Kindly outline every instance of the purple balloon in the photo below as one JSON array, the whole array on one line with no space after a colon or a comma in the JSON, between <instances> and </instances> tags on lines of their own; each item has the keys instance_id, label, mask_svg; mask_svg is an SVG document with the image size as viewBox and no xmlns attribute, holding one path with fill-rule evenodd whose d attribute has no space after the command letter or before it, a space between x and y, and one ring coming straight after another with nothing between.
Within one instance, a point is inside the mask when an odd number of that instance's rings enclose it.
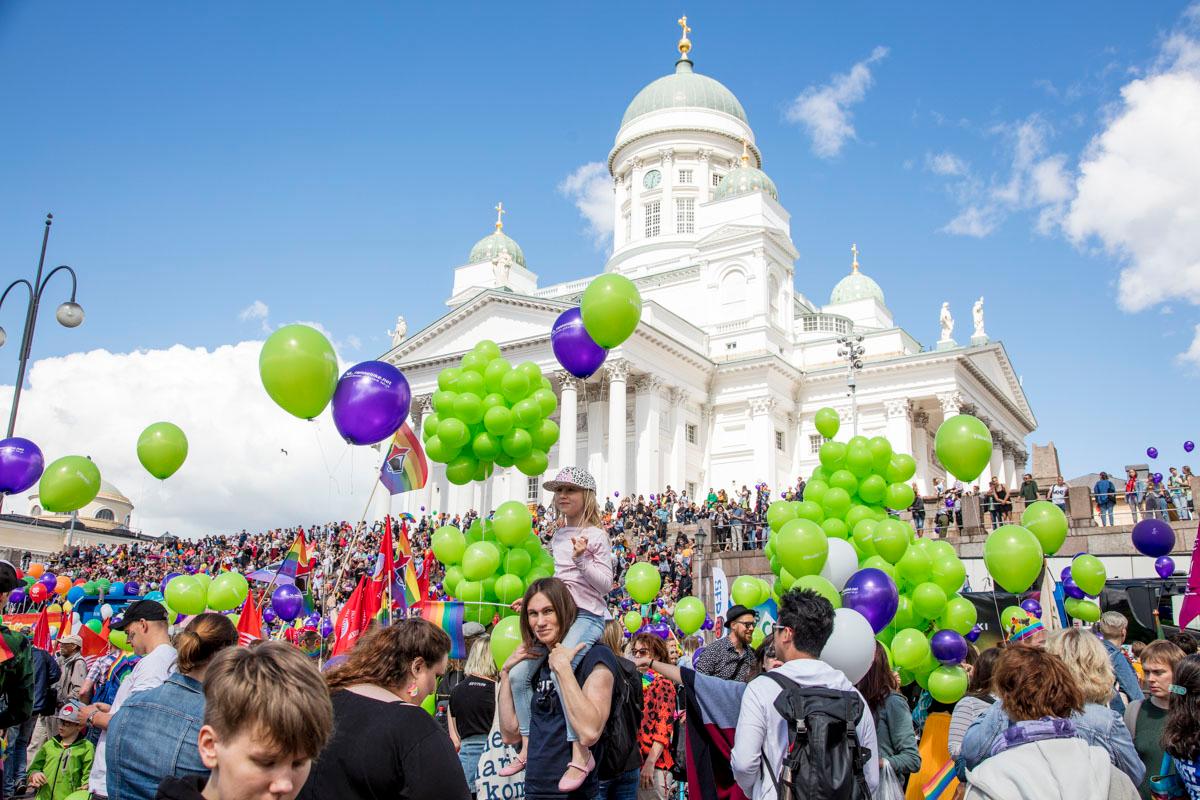
<instances>
[{"instance_id":1,"label":"purple balloon","mask_svg":"<svg viewBox=\"0 0 1200 800\"><path fill-rule=\"evenodd\" d=\"M170 581L177 577L181 576L181 573L175 572L171 572L166 575L163 579L161 584L160 591L165 592L166 588Z\"/></svg>"},{"instance_id":2,"label":"purple balloon","mask_svg":"<svg viewBox=\"0 0 1200 800\"><path fill-rule=\"evenodd\" d=\"M271 605L278 617L288 622L295 620L303 610L303 594L294 585L284 584L275 588L272 594Z\"/></svg>"},{"instance_id":3,"label":"purple balloon","mask_svg":"<svg viewBox=\"0 0 1200 800\"><path fill-rule=\"evenodd\" d=\"M932 654L942 665L956 665L965 660L968 652L967 641L954 630L944 629L934 633L930 641Z\"/></svg>"},{"instance_id":4,"label":"purple balloon","mask_svg":"<svg viewBox=\"0 0 1200 800\"><path fill-rule=\"evenodd\" d=\"M334 630L334 623L328 619L322 619L320 623L319 632L322 638L328 638Z\"/></svg>"},{"instance_id":5,"label":"purple balloon","mask_svg":"<svg viewBox=\"0 0 1200 800\"><path fill-rule=\"evenodd\" d=\"M39 580L39 581L47 590L52 595L56 589L57 577L53 572L45 572Z\"/></svg>"},{"instance_id":6,"label":"purple balloon","mask_svg":"<svg viewBox=\"0 0 1200 800\"><path fill-rule=\"evenodd\" d=\"M1190 440L1184 442L1183 446L1184 452L1190 453L1194 450L1195 446L1194 442Z\"/></svg>"},{"instance_id":7,"label":"purple balloon","mask_svg":"<svg viewBox=\"0 0 1200 800\"><path fill-rule=\"evenodd\" d=\"M895 582L884 571L874 568L864 568L853 574L846 583L842 592L843 606L859 612L867 619L875 633L881 632L892 620L898 608L899 593Z\"/></svg>"},{"instance_id":8,"label":"purple balloon","mask_svg":"<svg viewBox=\"0 0 1200 800\"><path fill-rule=\"evenodd\" d=\"M411 399L410 386L400 370L390 364L380 361L366 361L351 367L339 380L332 399L332 411L335 425L339 433L348 443L358 445L372 445L393 435L408 415Z\"/></svg>"},{"instance_id":9,"label":"purple balloon","mask_svg":"<svg viewBox=\"0 0 1200 800\"><path fill-rule=\"evenodd\" d=\"M1155 562L1155 569L1160 578L1166 579L1172 576L1175 570L1175 564L1173 560L1170 556L1159 556Z\"/></svg>"},{"instance_id":10,"label":"purple balloon","mask_svg":"<svg viewBox=\"0 0 1200 800\"><path fill-rule=\"evenodd\" d=\"M1060 577L1060 581L1065 582L1071 579L1072 574L1070 564L1061 570Z\"/></svg>"},{"instance_id":11,"label":"purple balloon","mask_svg":"<svg viewBox=\"0 0 1200 800\"><path fill-rule=\"evenodd\" d=\"M186 565L185 568L185 572L189 575L193 575L197 572L197 568L192 565Z\"/></svg>"},{"instance_id":12,"label":"purple balloon","mask_svg":"<svg viewBox=\"0 0 1200 800\"><path fill-rule=\"evenodd\" d=\"M576 307L563 312L556 320L552 327L551 334L552 349L558 362L570 373L579 379L586 379L595 373L606 359L607 351L594 342L583 326L580 309Z\"/></svg>"},{"instance_id":13,"label":"purple balloon","mask_svg":"<svg viewBox=\"0 0 1200 800\"><path fill-rule=\"evenodd\" d=\"M44 457L39 447L31 441L20 437L13 437L0 440L0 494L16 494L24 491L34 485L40 478L44 468Z\"/></svg>"},{"instance_id":14,"label":"purple balloon","mask_svg":"<svg viewBox=\"0 0 1200 800\"><path fill-rule=\"evenodd\" d=\"M125 596L137 596L140 592L140 586L138 582L134 581L126 581L124 585L125 587Z\"/></svg>"},{"instance_id":15,"label":"purple balloon","mask_svg":"<svg viewBox=\"0 0 1200 800\"><path fill-rule=\"evenodd\" d=\"M271 624L277 621L278 617L272 608L268 606L262 610L262 616L264 623Z\"/></svg>"},{"instance_id":16,"label":"purple balloon","mask_svg":"<svg viewBox=\"0 0 1200 800\"><path fill-rule=\"evenodd\" d=\"M1076 599L1084 599L1086 595L1082 589L1075 583L1072 577L1069 574L1062 582L1062 586L1065 594L1069 597Z\"/></svg>"},{"instance_id":17,"label":"purple balloon","mask_svg":"<svg viewBox=\"0 0 1200 800\"><path fill-rule=\"evenodd\" d=\"M1029 613L1033 616L1040 619L1042 615L1042 608L1039 601L1033 598L1028 598L1020 604L1021 608Z\"/></svg>"},{"instance_id":18,"label":"purple balloon","mask_svg":"<svg viewBox=\"0 0 1200 800\"><path fill-rule=\"evenodd\" d=\"M14 605L22 603L26 600L26 590L18 588L11 591L9 598L9 603Z\"/></svg>"},{"instance_id":19,"label":"purple balloon","mask_svg":"<svg viewBox=\"0 0 1200 800\"><path fill-rule=\"evenodd\" d=\"M965 637L967 641L974 643L978 639L982 632L982 627L977 624L968 633Z\"/></svg>"},{"instance_id":20,"label":"purple balloon","mask_svg":"<svg viewBox=\"0 0 1200 800\"><path fill-rule=\"evenodd\" d=\"M305 620L306 625L310 625L314 627L318 625L322 619L320 614L314 612L308 616Z\"/></svg>"},{"instance_id":21,"label":"purple balloon","mask_svg":"<svg viewBox=\"0 0 1200 800\"><path fill-rule=\"evenodd\" d=\"M1156 459L1158 455L1158 452L1156 448L1152 446L1147 448L1146 455L1151 459Z\"/></svg>"},{"instance_id":22,"label":"purple balloon","mask_svg":"<svg viewBox=\"0 0 1200 800\"><path fill-rule=\"evenodd\" d=\"M1163 477L1161 473L1154 473L1153 480L1155 484L1161 484L1163 480Z\"/></svg>"},{"instance_id":23,"label":"purple balloon","mask_svg":"<svg viewBox=\"0 0 1200 800\"><path fill-rule=\"evenodd\" d=\"M1131 536L1133 545L1140 553L1153 558L1168 555L1175 547L1175 533L1171 527L1166 521L1158 519L1143 519L1134 525Z\"/></svg>"}]
</instances>

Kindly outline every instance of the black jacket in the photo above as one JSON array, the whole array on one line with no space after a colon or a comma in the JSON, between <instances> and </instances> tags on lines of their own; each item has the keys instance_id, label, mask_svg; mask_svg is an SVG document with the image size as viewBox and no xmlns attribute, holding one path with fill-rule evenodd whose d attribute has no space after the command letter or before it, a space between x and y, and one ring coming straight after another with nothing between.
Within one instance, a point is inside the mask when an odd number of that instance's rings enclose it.
<instances>
[{"instance_id":1,"label":"black jacket","mask_svg":"<svg viewBox=\"0 0 1200 800\"><path fill-rule=\"evenodd\" d=\"M61 669L53 656L45 650L35 647L32 651L34 671L33 713L48 716L53 715L57 709L57 698L54 691L57 684L61 678Z\"/></svg>"},{"instance_id":2,"label":"black jacket","mask_svg":"<svg viewBox=\"0 0 1200 800\"><path fill-rule=\"evenodd\" d=\"M203 800L202 790L208 777L196 776L180 777L167 777L160 784L155 795L155 800Z\"/></svg>"}]
</instances>

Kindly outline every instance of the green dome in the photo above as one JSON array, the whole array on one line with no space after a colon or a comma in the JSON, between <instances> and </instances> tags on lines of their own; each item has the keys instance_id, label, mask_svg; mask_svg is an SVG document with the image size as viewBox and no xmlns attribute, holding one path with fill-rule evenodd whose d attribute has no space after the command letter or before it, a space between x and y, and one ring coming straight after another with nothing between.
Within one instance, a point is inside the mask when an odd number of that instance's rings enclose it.
<instances>
[{"instance_id":1,"label":"green dome","mask_svg":"<svg viewBox=\"0 0 1200 800\"><path fill-rule=\"evenodd\" d=\"M858 270L854 270L840 281L833 289L830 299L831 304L847 303L866 298L875 298L881 304L885 304L883 291L875 281Z\"/></svg>"},{"instance_id":2,"label":"green dome","mask_svg":"<svg viewBox=\"0 0 1200 800\"><path fill-rule=\"evenodd\" d=\"M705 108L729 114L748 124L745 112L736 97L721 83L709 77L694 73L691 61L684 58L677 62L675 73L655 80L640 91L629 105L622 119L622 126L643 115L659 110L671 108Z\"/></svg>"},{"instance_id":3,"label":"green dome","mask_svg":"<svg viewBox=\"0 0 1200 800\"><path fill-rule=\"evenodd\" d=\"M757 191L763 191L778 202L778 195L776 187L772 180L761 170L744 163L722 178L714 193L714 199L719 200L751 193Z\"/></svg>"},{"instance_id":4,"label":"green dome","mask_svg":"<svg viewBox=\"0 0 1200 800\"><path fill-rule=\"evenodd\" d=\"M523 252L517 243L507 235L498 230L478 241L471 249L468 264L491 262L503 252L507 252L516 264L525 267L526 263Z\"/></svg>"}]
</instances>

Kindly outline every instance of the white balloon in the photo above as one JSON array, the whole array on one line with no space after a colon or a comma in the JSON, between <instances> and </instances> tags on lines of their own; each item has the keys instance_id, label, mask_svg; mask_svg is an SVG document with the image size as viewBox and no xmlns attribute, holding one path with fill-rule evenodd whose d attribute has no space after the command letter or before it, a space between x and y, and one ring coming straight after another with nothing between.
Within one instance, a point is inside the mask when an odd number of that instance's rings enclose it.
<instances>
[{"instance_id":1,"label":"white balloon","mask_svg":"<svg viewBox=\"0 0 1200 800\"><path fill-rule=\"evenodd\" d=\"M828 555L824 566L819 574L830 581L839 592L843 589L849 578L859 569L857 553L852 545L847 541L839 538L831 537L828 541Z\"/></svg>"},{"instance_id":2,"label":"white balloon","mask_svg":"<svg viewBox=\"0 0 1200 800\"><path fill-rule=\"evenodd\" d=\"M851 683L857 683L869 670L873 661L876 642L873 629L863 615L852 609L840 608L835 610L835 616L833 632L821 653L820 659L831 666L842 671Z\"/></svg>"},{"instance_id":3,"label":"white balloon","mask_svg":"<svg viewBox=\"0 0 1200 800\"><path fill-rule=\"evenodd\" d=\"M100 615L103 620L107 620L112 617L114 612L112 606L106 603L100 607Z\"/></svg>"}]
</instances>

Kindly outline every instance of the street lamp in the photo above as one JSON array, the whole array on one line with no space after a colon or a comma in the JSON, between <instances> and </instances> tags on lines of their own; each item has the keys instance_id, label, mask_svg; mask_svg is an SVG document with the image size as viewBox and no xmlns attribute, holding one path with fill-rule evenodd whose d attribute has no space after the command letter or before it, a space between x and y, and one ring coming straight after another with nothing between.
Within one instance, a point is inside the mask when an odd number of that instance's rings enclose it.
<instances>
[{"instance_id":1,"label":"street lamp","mask_svg":"<svg viewBox=\"0 0 1200 800\"><path fill-rule=\"evenodd\" d=\"M41 251L36 275L33 282L23 279L14 280L0 296L0 308L14 286L22 285L30 292L19 355L19 367L6 437L13 437L19 403L36 324L37 315L44 290L52 277L63 269L70 274L72 285L70 299L60 304L56 311L56 320L66 328L76 328L83 322L84 314L82 307L76 302L77 275L69 265L59 265L43 278L43 271L50 229L53 218L52 214L47 214ZM7 335L0 326L0 348L7 341Z\"/></svg>"},{"instance_id":2,"label":"street lamp","mask_svg":"<svg viewBox=\"0 0 1200 800\"><path fill-rule=\"evenodd\" d=\"M864 339L862 335L848 335L837 338L837 343L841 346L838 351L838 356L847 360L847 383L851 399L851 410L853 433L854 437L858 435L858 428L856 394L856 375L863 367L862 357L865 353L865 348L861 345Z\"/></svg>"}]
</instances>

